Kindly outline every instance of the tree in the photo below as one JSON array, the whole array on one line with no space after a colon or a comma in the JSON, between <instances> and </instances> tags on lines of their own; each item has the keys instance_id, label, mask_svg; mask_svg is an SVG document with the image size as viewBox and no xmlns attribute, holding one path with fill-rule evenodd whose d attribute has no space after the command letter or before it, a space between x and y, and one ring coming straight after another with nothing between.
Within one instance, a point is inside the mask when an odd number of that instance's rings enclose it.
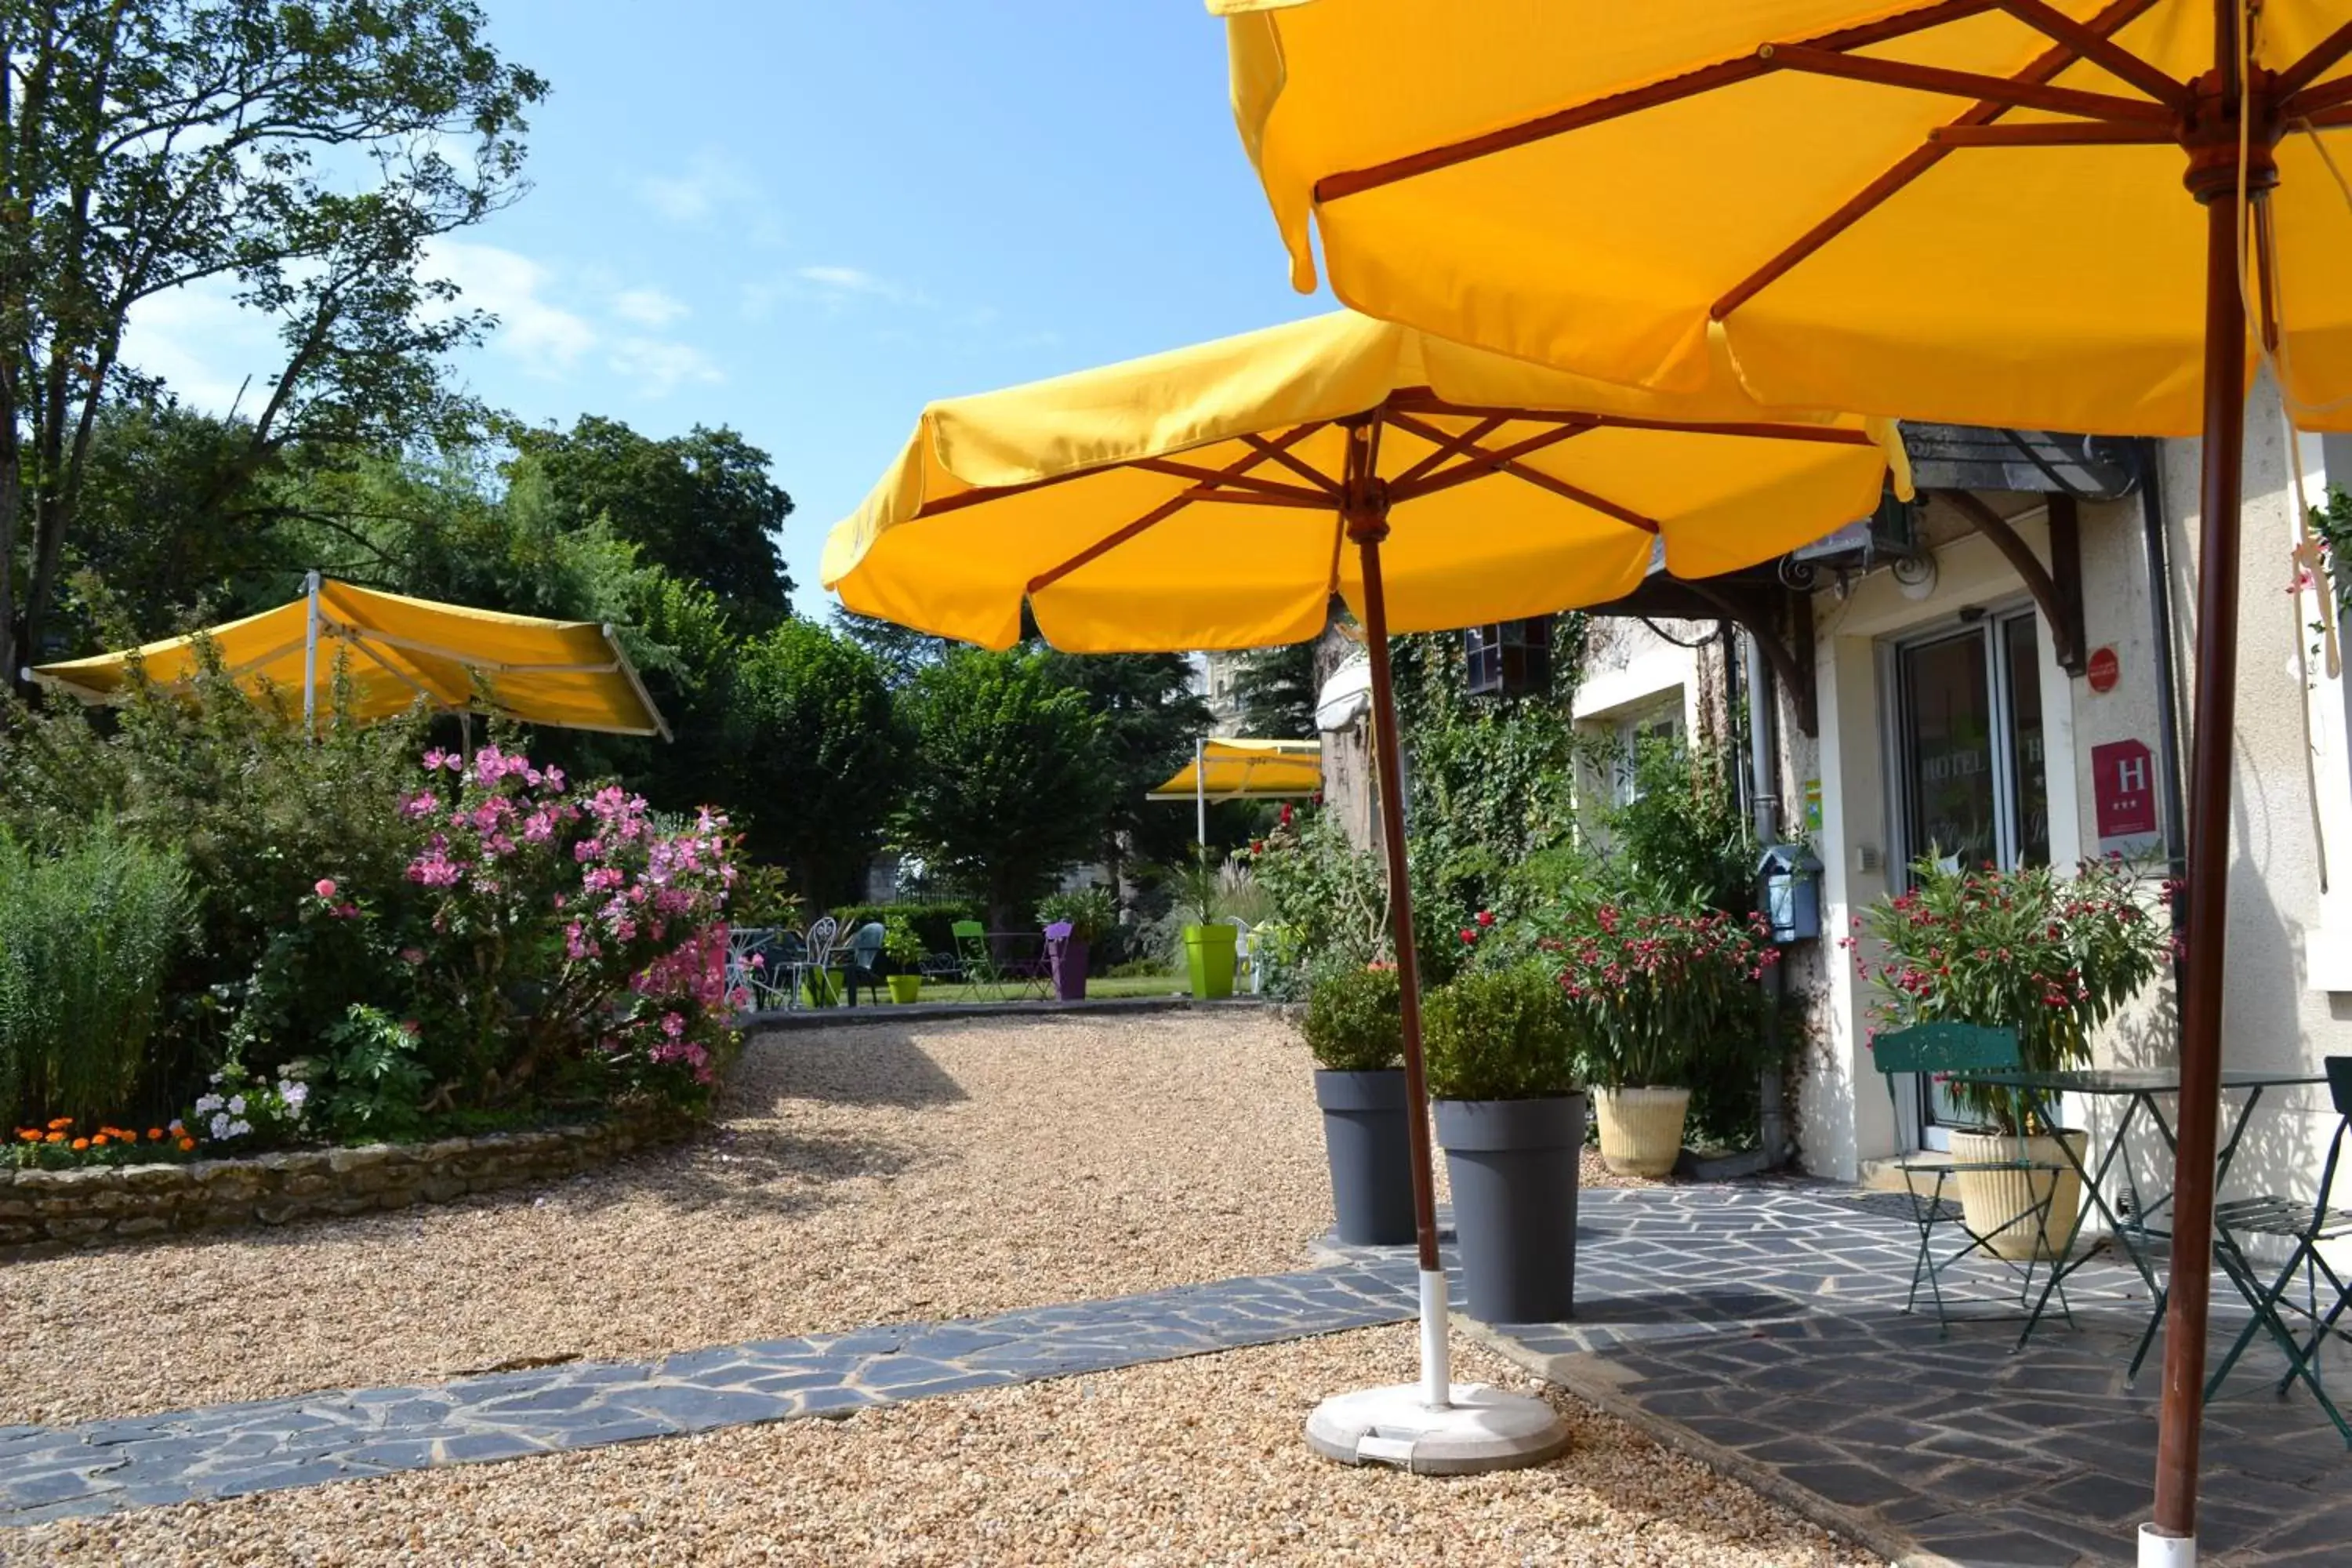
<instances>
[{"instance_id":1,"label":"tree","mask_svg":"<svg viewBox=\"0 0 2352 1568\"><path fill-rule=\"evenodd\" d=\"M741 646L735 670L734 709L739 721L743 795L754 813L748 842L754 858L787 866L794 889L823 908L862 897L858 882L897 803L904 755L888 684L881 664L852 640L815 624L793 619Z\"/></svg>"},{"instance_id":2,"label":"tree","mask_svg":"<svg viewBox=\"0 0 2352 1568\"><path fill-rule=\"evenodd\" d=\"M1177 654L1077 655L1051 654L1046 657L1056 678L1082 694L1099 721L1108 757L1110 792L1101 821L1102 838L1097 851L1117 885L1122 860L1131 852L1151 860L1171 860L1181 854L1192 833L1192 816L1163 803L1148 802L1144 796L1191 758L1196 738L1206 733L1212 718L1207 705L1192 689L1190 661Z\"/></svg>"},{"instance_id":3,"label":"tree","mask_svg":"<svg viewBox=\"0 0 2352 1568\"><path fill-rule=\"evenodd\" d=\"M880 661L893 688L905 685L922 670L962 645L946 637L921 632L883 618L865 616L837 605L833 613L837 628Z\"/></svg>"},{"instance_id":4,"label":"tree","mask_svg":"<svg viewBox=\"0 0 2352 1568\"><path fill-rule=\"evenodd\" d=\"M241 303L278 321L285 354L276 374L254 389L244 460L257 466L289 441L389 447L465 416L441 381L439 355L480 333L487 319L455 306L455 288L421 275L430 239L483 218L518 190L525 110L545 92L539 77L503 62L482 37L486 18L469 0L57 0L0 10L0 669L37 658L85 486L98 415L110 395L158 387L121 355L133 307L179 289L229 281Z\"/></svg>"},{"instance_id":5,"label":"tree","mask_svg":"<svg viewBox=\"0 0 2352 1568\"><path fill-rule=\"evenodd\" d=\"M1244 733L1256 738L1308 739L1316 736L1315 712L1319 686L1315 678L1315 643L1309 642L1254 650L1242 656L1235 675L1235 691Z\"/></svg>"},{"instance_id":6,"label":"tree","mask_svg":"<svg viewBox=\"0 0 2352 1568\"><path fill-rule=\"evenodd\" d=\"M908 730L912 766L895 824L898 840L940 870L984 895L992 924L1024 914L1058 871L1095 852L1101 841L1112 776L1100 727L1083 693L1060 681L1039 652L962 650L922 669L900 693L900 711Z\"/></svg>"},{"instance_id":7,"label":"tree","mask_svg":"<svg viewBox=\"0 0 2352 1568\"><path fill-rule=\"evenodd\" d=\"M602 519L615 535L637 546L646 561L712 590L739 625L751 631L767 628L789 615L792 587L776 534L793 510L793 500L769 478L770 456L730 429L696 426L686 436L656 441L616 420L583 415L569 432L511 426L507 433L520 454L509 472L518 480L534 468L544 478L550 501L571 526L585 526Z\"/></svg>"}]
</instances>

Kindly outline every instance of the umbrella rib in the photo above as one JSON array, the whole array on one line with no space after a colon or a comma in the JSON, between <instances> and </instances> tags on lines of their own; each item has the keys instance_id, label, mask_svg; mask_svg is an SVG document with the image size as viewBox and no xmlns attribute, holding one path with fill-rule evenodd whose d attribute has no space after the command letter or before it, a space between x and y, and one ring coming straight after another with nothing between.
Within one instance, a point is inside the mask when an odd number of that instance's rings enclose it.
<instances>
[{"instance_id":1,"label":"umbrella rib","mask_svg":"<svg viewBox=\"0 0 2352 1568\"><path fill-rule=\"evenodd\" d=\"M1950 125L1930 129L1927 139L1933 148L1979 148L2175 144L2179 138L2174 131L2159 126L2095 121L2045 122L2017 125Z\"/></svg>"},{"instance_id":2,"label":"umbrella rib","mask_svg":"<svg viewBox=\"0 0 2352 1568\"><path fill-rule=\"evenodd\" d=\"M1479 446L1472 434L1444 440L1444 433L1403 415L1391 415L1395 424L1426 439L1441 440L1444 448L1439 456L1458 456L1464 461L1409 483L1404 476L1390 482L1391 502L1419 499L1492 473L1534 453L1594 428L1591 425L1561 426L1498 449Z\"/></svg>"},{"instance_id":3,"label":"umbrella rib","mask_svg":"<svg viewBox=\"0 0 2352 1568\"><path fill-rule=\"evenodd\" d=\"M2294 111L2293 96L2314 84L2320 75L2352 53L2352 22L2348 22L2336 29L2280 74L2273 85L2275 91L2288 101L2287 110L2291 115Z\"/></svg>"},{"instance_id":4,"label":"umbrella rib","mask_svg":"<svg viewBox=\"0 0 2352 1568\"><path fill-rule=\"evenodd\" d=\"M1243 473L1221 470L1163 458L1150 458L1132 460L1128 467L1191 480L1210 487L1230 486L1293 500L1302 504L1328 505L1330 498L1324 492Z\"/></svg>"},{"instance_id":5,"label":"umbrella rib","mask_svg":"<svg viewBox=\"0 0 2352 1568\"><path fill-rule=\"evenodd\" d=\"M1177 513L1207 493L1203 487L1196 487L1160 503L1141 516L1092 543L1075 555L1029 580L1024 592L1033 595ZM1272 450L1255 450L1218 471L1224 479L1236 479L1321 427L1321 421L1299 425L1264 445Z\"/></svg>"},{"instance_id":6,"label":"umbrella rib","mask_svg":"<svg viewBox=\"0 0 2352 1568\"><path fill-rule=\"evenodd\" d=\"M1711 320L1721 321L1948 156L1949 145L1932 142L1910 153L1718 299L1711 308ZM2113 34L2146 12L2155 0L2117 0L2086 25L2088 30L2104 35ZM2053 47L2024 68L2016 79L2031 83L2046 82L2078 58L2072 47ZM2007 112L2011 104L1980 100L1951 121L1948 128L1985 126Z\"/></svg>"},{"instance_id":7,"label":"umbrella rib","mask_svg":"<svg viewBox=\"0 0 2352 1568\"><path fill-rule=\"evenodd\" d=\"M1774 64L1804 72L2090 118L2177 126L2177 118L2162 103L2013 79L1846 53L1802 45L1765 45L1761 49Z\"/></svg>"},{"instance_id":8,"label":"umbrella rib","mask_svg":"<svg viewBox=\"0 0 2352 1568\"><path fill-rule=\"evenodd\" d=\"M1254 433L1242 435L1239 439L1263 455L1294 472L1328 496L1338 497L1342 488L1332 479L1318 470L1283 446ZM1323 427L1328 421L1317 421L1298 428L1289 439L1295 440Z\"/></svg>"},{"instance_id":9,"label":"umbrella rib","mask_svg":"<svg viewBox=\"0 0 2352 1568\"><path fill-rule=\"evenodd\" d=\"M1567 481L1524 465L1506 452L1484 452L1476 460L1481 467L1509 474L1546 490L1654 535L1660 531L1656 521ZM1424 424L1412 416L1391 410L1389 421L1423 439L1450 444L1462 440ZM1580 432L1576 427L1545 434L1551 440L1558 440ZM1426 485L1419 494L1430 493ZM1471 476L1457 468L1465 479ZM1391 500L1398 499L1391 489Z\"/></svg>"},{"instance_id":10,"label":"umbrella rib","mask_svg":"<svg viewBox=\"0 0 2352 1568\"><path fill-rule=\"evenodd\" d=\"M1462 446L1440 442L1434 450L1390 480L1390 489L1392 499L1408 492L1415 481L1465 449L1477 449L1477 445L1507 422L1504 416L1497 414L1485 416L1460 438Z\"/></svg>"},{"instance_id":11,"label":"umbrella rib","mask_svg":"<svg viewBox=\"0 0 2352 1568\"><path fill-rule=\"evenodd\" d=\"M1520 123L1362 168L1327 175L1313 186L1316 202L1328 202L1537 142L1570 132L1769 74L1777 63L1750 54L1542 115ZM1825 49L1864 47L1977 16L1994 8L1994 0L1943 0L1937 4L1820 36L1807 42Z\"/></svg>"},{"instance_id":12,"label":"umbrella rib","mask_svg":"<svg viewBox=\"0 0 2352 1568\"><path fill-rule=\"evenodd\" d=\"M2001 9L2082 58L2096 63L2179 114L2189 112L2194 105L2190 89L2149 61L2116 43L2111 35L2075 20L2041 0L1997 0Z\"/></svg>"},{"instance_id":13,"label":"umbrella rib","mask_svg":"<svg viewBox=\"0 0 2352 1568\"><path fill-rule=\"evenodd\" d=\"M2347 76L2305 89L2284 106L2283 112L2288 119L2310 119L2315 123L2327 123L2318 119L2322 113L2352 100L2352 76Z\"/></svg>"},{"instance_id":14,"label":"umbrella rib","mask_svg":"<svg viewBox=\"0 0 2352 1568\"><path fill-rule=\"evenodd\" d=\"M1431 395L1408 400L1402 393L1391 400L1391 408L1423 415L1447 415L1476 417L1499 414L1513 421L1553 420L1574 428L1611 427L1805 441L1828 444L1866 446L1876 444L1866 431L1841 426L1770 422L1690 422L1603 414L1545 414L1537 411L1448 403Z\"/></svg>"}]
</instances>

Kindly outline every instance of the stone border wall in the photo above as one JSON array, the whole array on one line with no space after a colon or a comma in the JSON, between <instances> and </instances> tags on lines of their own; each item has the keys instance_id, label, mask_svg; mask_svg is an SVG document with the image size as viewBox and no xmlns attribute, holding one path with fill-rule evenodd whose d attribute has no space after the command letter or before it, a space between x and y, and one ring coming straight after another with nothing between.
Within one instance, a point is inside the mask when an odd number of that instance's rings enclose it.
<instances>
[{"instance_id":1,"label":"stone border wall","mask_svg":"<svg viewBox=\"0 0 2352 1568\"><path fill-rule=\"evenodd\" d=\"M673 1113L401 1145L383 1144L270 1153L239 1159L65 1170L0 1170L0 1259L163 1236L402 1208L421 1203L439 1203L578 1173L634 1152L679 1141L697 1125L690 1118Z\"/></svg>"}]
</instances>

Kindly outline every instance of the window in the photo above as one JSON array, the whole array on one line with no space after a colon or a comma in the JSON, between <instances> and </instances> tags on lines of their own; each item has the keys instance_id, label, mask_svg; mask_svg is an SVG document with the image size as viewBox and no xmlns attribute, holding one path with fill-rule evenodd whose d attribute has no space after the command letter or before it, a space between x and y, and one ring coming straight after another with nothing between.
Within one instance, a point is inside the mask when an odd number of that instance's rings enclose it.
<instances>
[{"instance_id":1,"label":"window","mask_svg":"<svg viewBox=\"0 0 2352 1568\"><path fill-rule=\"evenodd\" d=\"M1683 716L1678 695L1672 703L1659 705L1617 720L1613 726L1614 755L1612 763L1611 793L1613 805L1627 805L1641 795L1639 763L1643 749L1661 743L1678 744L1683 738Z\"/></svg>"},{"instance_id":2,"label":"window","mask_svg":"<svg viewBox=\"0 0 2352 1568\"><path fill-rule=\"evenodd\" d=\"M1467 691L1474 696L1509 696L1549 691L1551 680L1549 618L1505 622L1465 629L1464 635Z\"/></svg>"}]
</instances>

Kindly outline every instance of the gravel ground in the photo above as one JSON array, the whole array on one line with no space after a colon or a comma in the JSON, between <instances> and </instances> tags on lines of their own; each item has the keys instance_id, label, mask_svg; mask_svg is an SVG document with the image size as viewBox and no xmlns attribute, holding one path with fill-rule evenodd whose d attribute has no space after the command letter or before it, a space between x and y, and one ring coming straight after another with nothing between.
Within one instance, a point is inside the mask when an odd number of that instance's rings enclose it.
<instances>
[{"instance_id":1,"label":"gravel ground","mask_svg":"<svg viewBox=\"0 0 2352 1568\"><path fill-rule=\"evenodd\" d=\"M1393 1327L869 1412L839 1422L806 1421L491 1466L468 1467L47 1526L0 1545L0 1560L150 1565L507 1563L1177 1564L1349 1563L1643 1564L1657 1568L1854 1568L1875 1562L1694 1461L1655 1447L1619 1422L1554 1394L1575 1436L1569 1454L1538 1470L1447 1480L1333 1466L1309 1454L1300 1426L1314 1400L1335 1390L1411 1376L1412 1331ZM1459 1344L1458 1374L1526 1388L1533 1385L1489 1352Z\"/></svg>"},{"instance_id":2,"label":"gravel ground","mask_svg":"<svg viewBox=\"0 0 2352 1568\"><path fill-rule=\"evenodd\" d=\"M733 1078L719 1129L689 1145L574 1181L456 1205L0 1265L0 1422L57 1423L335 1387L426 1381L536 1357L639 1358L714 1343L980 1313L1305 1266L1305 1245L1329 1223L1319 1132L1304 1047L1271 1015L1167 1015L1114 1019L1030 1018L771 1034L751 1044Z\"/></svg>"}]
</instances>

